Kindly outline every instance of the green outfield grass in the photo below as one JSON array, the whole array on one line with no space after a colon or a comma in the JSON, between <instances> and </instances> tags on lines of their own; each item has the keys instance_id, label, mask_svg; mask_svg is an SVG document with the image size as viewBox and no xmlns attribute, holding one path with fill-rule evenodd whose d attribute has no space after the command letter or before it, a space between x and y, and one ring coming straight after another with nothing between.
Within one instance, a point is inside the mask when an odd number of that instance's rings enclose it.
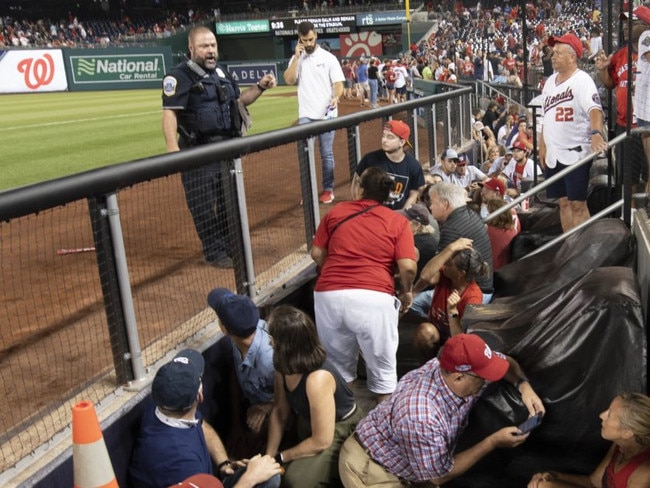
<instances>
[{"instance_id":1,"label":"green outfield grass","mask_svg":"<svg viewBox=\"0 0 650 488\"><path fill-rule=\"evenodd\" d=\"M0 96L0 105L3 117L0 133L3 143L0 153L0 191L95 168L165 153L165 147L161 127L161 90L131 90L126 91L80 92L4 95ZM264 93L249 109L253 118L253 126L250 135L290 126L297 120L297 98L288 95L295 94L295 87L277 87Z\"/></svg>"}]
</instances>

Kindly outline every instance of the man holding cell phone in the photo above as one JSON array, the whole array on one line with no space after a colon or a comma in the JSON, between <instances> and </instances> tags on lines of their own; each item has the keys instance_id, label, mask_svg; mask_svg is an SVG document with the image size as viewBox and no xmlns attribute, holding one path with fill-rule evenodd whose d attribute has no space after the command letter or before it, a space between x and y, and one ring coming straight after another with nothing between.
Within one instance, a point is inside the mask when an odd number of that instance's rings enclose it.
<instances>
[{"instance_id":1,"label":"man holding cell phone","mask_svg":"<svg viewBox=\"0 0 650 488\"><path fill-rule=\"evenodd\" d=\"M442 348L440 356L404 376L389 399L381 403L359 422L355 432L342 446L339 461L339 472L345 488L378 487L384 488L404 486L404 482L414 483L429 482L441 485L465 473L484 456L498 448L512 448L520 445L530 436L514 426L505 427L491 434L473 446L461 452L454 452L454 447L466 423L470 412L489 383L505 379L517 387L531 418L545 412L544 406L515 360L494 351L476 334L459 334L450 338ZM523 425L524 430L530 427Z\"/></svg>"},{"instance_id":2,"label":"man holding cell phone","mask_svg":"<svg viewBox=\"0 0 650 488\"><path fill-rule=\"evenodd\" d=\"M289 85L298 84L299 124L332 118L338 116L338 104L344 88L343 83L345 79L341 66L337 58L332 54L318 45L316 32L313 23L304 20L298 26L298 41L293 55L283 75L285 82ZM322 166L322 182L323 190L319 197L319 201L324 204L332 203L334 199L334 165L333 145L335 132L331 131L319 135L319 144Z\"/></svg>"}]
</instances>

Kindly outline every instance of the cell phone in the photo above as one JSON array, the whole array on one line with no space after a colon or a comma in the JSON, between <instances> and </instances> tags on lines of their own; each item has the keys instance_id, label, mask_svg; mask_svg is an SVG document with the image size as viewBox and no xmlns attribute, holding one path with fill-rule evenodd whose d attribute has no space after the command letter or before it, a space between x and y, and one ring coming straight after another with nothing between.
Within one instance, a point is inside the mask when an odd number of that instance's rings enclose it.
<instances>
[{"instance_id":1,"label":"cell phone","mask_svg":"<svg viewBox=\"0 0 650 488\"><path fill-rule=\"evenodd\" d=\"M531 431L540 425L542 420L543 415L541 412L529 418L521 424L518 427L522 435L527 433Z\"/></svg>"}]
</instances>

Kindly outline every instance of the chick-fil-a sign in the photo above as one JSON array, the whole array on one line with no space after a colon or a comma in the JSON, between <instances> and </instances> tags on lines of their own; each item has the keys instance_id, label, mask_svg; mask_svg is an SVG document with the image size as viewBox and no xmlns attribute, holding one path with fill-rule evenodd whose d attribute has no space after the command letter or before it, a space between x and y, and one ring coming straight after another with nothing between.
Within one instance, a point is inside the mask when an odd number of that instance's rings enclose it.
<instances>
[{"instance_id":1,"label":"chick-fil-a sign","mask_svg":"<svg viewBox=\"0 0 650 488\"><path fill-rule=\"evenodd\" d=\"M0 56L0 92L4 93L58 91L63 91L68 89L63 59L62 50L10 50L3 52Z\"/></svg>"}]
</instances>

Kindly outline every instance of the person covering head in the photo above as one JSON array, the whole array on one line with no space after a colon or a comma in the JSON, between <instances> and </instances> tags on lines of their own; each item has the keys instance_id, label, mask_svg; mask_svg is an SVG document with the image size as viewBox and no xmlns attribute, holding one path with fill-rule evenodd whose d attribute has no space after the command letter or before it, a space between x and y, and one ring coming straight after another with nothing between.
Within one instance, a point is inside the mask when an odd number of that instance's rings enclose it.
<instances>
[{"instance_id":1,"label":"person covering head","mask_svg":"<svg viewBox=\"0 0 650 488\"><path fill-rule=\"evenodd\" d=\"M568 33L564 35L557 37L553 36L549 37L548 41L548 45L552 47L557 43L566 44L570 46L574 51L578 59L582 58L583 52L583 47L582 43L579 38L575 35L571 33Z\"/></svg>"},{"instance_id":2,"label":"person covering head","mask_svg":"<svg viewBox=\"0 0 650 488\"><path fill-rule=\"evenodd\" d=\"M203 357L198 351L190 349L181 350L169 363L164 365L157 371L152 384L152 397L157 407L173 412L180 412L187 411L193 406L200 388L205 365Z\"/></svg>"},{"instance_id":3,"label":"person covering head","mask_svg":"<svg viewBox=\"0 0 650 488\"><path fill-rule=\"evenodd\" d=\"M484 188L495 191L499 192L500 195L503 196L505 195L505 185L500 179L496 178L490 178L482 183Z\"/></svg>"},{"instance_id":4,"label":"person covering head","mask_svg":"<svg viewBox=\"0 0 650 488\"><path fill-rule=\"evenodd\" d=\"M409 140L410 134L410 127L405 122L398 120L389 120L384 126L384 130L388 131L394 134L404 140L408 146L412 146Z\"/></svg>"},{"instance_id":5,"label":"person covering head","mask_svg":"<svg viewBox=\"0 0 650 488\"><path fill-rule=\"evenodd\" d=\"M439 360L442 368L450 372L473 373L481 378L492 382L497 381L503 378L508 370L509 364L504 355L494 351L478 336L474 334L458 334L448 339L442 349Z\"/></svg>"},{"instance_id":6,"label":"person covering head","mask_svg":"<svg viewBox=\"0 0 650 488\"><path fill-rule=\"evenodd\" d=\"M433 218L431 214L425 205L421 203L417 203L406 209L401 209L397 211L410 220L416 221L422 225L430 225Z\"/></svg>"},{"instance_id":7,"label":"person covering head","mask_svg":"<svg viewBox=\"0 0 650 488\"><path fill-rule=\"evenodd\" d=\"M248 296L232 293L229 289L223 288L214 288L208 295L207 300L210 307L214 309L221 323L230 334L244 339L254 333L260 318L259 311L256 305Z\"/></svg>"}]
</instances>

